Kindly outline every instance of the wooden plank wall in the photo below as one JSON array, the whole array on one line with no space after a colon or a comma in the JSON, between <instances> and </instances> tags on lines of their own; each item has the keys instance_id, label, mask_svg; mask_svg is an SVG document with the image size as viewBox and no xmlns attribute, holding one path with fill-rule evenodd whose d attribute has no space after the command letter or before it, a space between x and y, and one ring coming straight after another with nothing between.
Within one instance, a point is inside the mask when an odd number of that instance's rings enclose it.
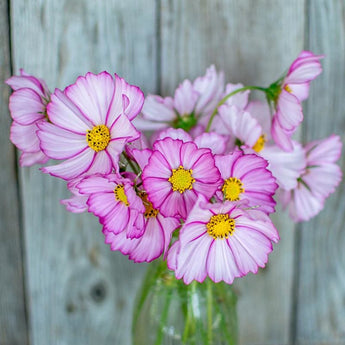
<instances>
[{"instance_id":1,"label":"wooden plank wall","mask_svg":"<svg viewBox=\"0 0 345 345\"><path fill-rule=\"evenodd\" d=\"M234 83L244 82L250 85L268 85L272 81L277 79L286 67L304 47L304 2L299 0L286 2L280 1L234 1L223 0L211 1L199 0L197 1L162 1L161 10L162 86L164 94L171 94L178 83L186 77L193 78L201 74L210 64L215 63L218 68L224 70L227 80ZM281 232L282 239L270 260L269 267L256 276L249 276L236 282L236 287L240 296L238 306L241 344L289 344L289 338L291 306L291 290L293 275L293 260L294 226L287 218L275 217L275 222ZM252 310L260 310L260 317ZM281 23L278 27L275 22Z\"/></svg>"},{"instance_id":2,"label":"wooden plank wall","mask_svg":"<svg viewBox=\"0 0 345 345\"><path fill-rule=\"evenodd\" d=\"M344 187L342 187L326 202L326 206L322 213L310 222L301 225L299 230L300 242L297 301L296 339L300 345L319 344L345 344L345 253L344 249L345 239L345 208ZM307 105L307 112L306 121L303 131L304 140L309 141L327 136L333 132L341 135L344 140L345 118L344 96L345 92L345 1L309 1L308 11L309 15L307 28L308 38L306 43L308 48L326 55L323 62L324 72L313 86L313 91ZM344 159L342 165L344 172Z\"/></svg>"},{"instance_id":3,"label":"wooden plank wall","mask_svg":"<svg viewBox=\"0 0 345 345\"><path fill-rule=\"evenodd\" d=\"M306 141L323 137L333 132L344 136L345 52L345 30L344 26L345 0L193 0L108 0L104 1L70 0L0 0L0 60L1 160L4 164L1 170L1 189L6 191L6 199L1 200L0 217L0 345L47 345L130 344L131 311L134 297L146 268L146 264L134 265L119 253L112 252L104 245L100 224L90 215L68 214L58 201L68 196L63 182L40 173L36 167L19 169L19 181L16 181L15 154L8 141L9 117L6 109L9 91L2 81L22 67L28 72L45 79L51 89L72 83L78 75L105 70L116 72L148 93L170 94L183 79L200 76L211 63L225 71L227 81L266 85L277 78L303 48L328 55L323 62L324 72L312 86L310 99L306 105L306 119L300 136ZM324 211L311 222L295 226L283 213L273 218L283 238L271 256L268 268L235 283L239 296L240 345L294 344L305 345L345 344L345 295L344 216L345 200L342 186L328 202Z\"/></svg>"},{"instance_id":4,"label":"wooden plank wall","mask_svg":"<svg viewBox=\"0 0 345 345\"><path fill-rule=\"evenodd\" d=\"M9 24L8 17L8 5L6 0L0 0L0 115L0 159L1 165L0 190L2 193L0 200L0 344L6 345L17 344L28 345L27 322L25 312L24 285L23 266L20 237L20 206L18 198L18 193L16 161L15 149L8 139L11 120L8 111L8 98L10 94L9 88L2 82L11 76Z\"/></svg>"},{"instance_id":5,"label":"wooden plank wall","mask_svg":"<svg viewBox=\"0 0 345 345\"><path fill-rule=\"evenodd\" d=\"M32 345L63 344L130 344L131 311L135 293L146 265L135 265L120 254L111 252L104 242L103 234L96 218L89 214L70 215L58 201L68 196L63 182L41 173L35 168L20 170L20 180L22 188L23 222L25 233L27 280L27 289L29 309L30 340ZM63 87L75 81L76 77L89 71L98 72L104 70L115 71L133 83L143 85L144 91L156 91L156 39L155 30L156 9L154 0L132 2L112 1L43 1L13 1L11 7L13 55L15 72L20 67L35 75L44 77L50 87Z\"/></svg>"}]
</instances>

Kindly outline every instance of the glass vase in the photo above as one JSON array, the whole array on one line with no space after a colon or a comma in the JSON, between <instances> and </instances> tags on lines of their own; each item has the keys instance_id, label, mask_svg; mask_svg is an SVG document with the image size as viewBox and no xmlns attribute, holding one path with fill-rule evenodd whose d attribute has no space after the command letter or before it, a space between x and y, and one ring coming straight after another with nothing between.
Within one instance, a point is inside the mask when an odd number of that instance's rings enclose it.
<instances>
[{"instance_id":1,"label":"glass vase","mask_svg":"<svg viewBox=\"0 0 345 345\"><path fill-rule=\"evenodd\" d=\"M133 345L233 345L237 344L237 315L236 306L237 298L231 286L224 283L215 283L208 279L201 283L193 282L189 285L185 285L182 280L177 280L173 272L168 269L165 261L158 260L150 264L141 288L138 293L134 307L132 329Z\"/></svg>"}]
</instances>

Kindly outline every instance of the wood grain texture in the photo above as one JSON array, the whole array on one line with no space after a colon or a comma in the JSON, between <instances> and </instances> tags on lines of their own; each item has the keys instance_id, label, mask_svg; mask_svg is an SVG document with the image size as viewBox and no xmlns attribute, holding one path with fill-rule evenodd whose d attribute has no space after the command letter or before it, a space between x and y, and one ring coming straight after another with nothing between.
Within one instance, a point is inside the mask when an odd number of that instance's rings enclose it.
<instances>
[{"instance_id":1,"label":"wood grain texture","mask_svg":"<svg viewBox=\"0 0 345 345\"><path fill-rule=\"evenodd\" d=\"M33 345L108 344L131 344L130 334L133 300L145 269L145 265L134 265L119 253L114 253L104 244L100 226L95 217L87 214L77 215L69 214L58 201L68 196L64 182L43 174L35 167L22 169L20 174L24 209L24 223L30 329L30 340ZM156 9L154 0L122 1L89 1L77 0L69 1L37 0L33 1L17 0L11 3L14 62L15 73L21 66L28 72L45 79L50 87L64 87L73 82L78 75L84 75L87 71L98 72L104 70L116 72L132 83L142 86L145 91L156 92Z\"/></svg>"},{"instance_id":2,"label":"wood grain texture","mask_svg":"<svg viewBox=\"0 0 345 345\"><path fill-rule=\"evenodd\" d=\"M266 86L279 77L303 48L304 42L304 1L299 0L291 1L227 1L223 0L211 1L202 0L194 1L174 1L162 0L161 45L162 88L165 95L171 94L176 86L185 78L193 78L204 73L206 67L213 63L220 69L225 71L227 81ZM238 304L240 328L240 344L286 344L290 342L289 334L291 319L291 296L293 277L294 226L287 216L279 214L274 220L281 235L281 240L270 257L269 265L256 276L249 276L235 282L240 295Z\"/></svg>"},{"instance_id":3,"label":"wood grain texture","mask_svg":"<svg viewBox=\"0 0 345 345\"><path fill-rule=\"evenodd\" d=\"M10 36L8 16L7 0L0 0L0 115L0 159L1 163L0 182L1 197L0 202L0 320L0 344L5 345L28 345L27 324L25 313L24 282L22 260L20 230L20 209L18 197L15 149L8 139L11 121L8 109L8 100L10 93L10 88L4 84L5 80L10 77Z\"/></svg>"},{"instance_id":4,"label":"wood grain texture","mask_svg":"<svg viewBox=\"0 0 345 345\"><path fill-rule=\"evenodd\" d=\"M345 207L344 184L342 183L335 194L326 201L325 208L314 220L301 225L300 282L298 293L297 336L297 343L302 345L313 344L345 344L345 234L344 230L345 218ZM344 105L345 85L345 1L316 0L309 2L308 12L309 16L309 49L317 53L326 55L322 63L324 71L312 84L310 97L307 103L307 108L304 126L304 138L306 142L328 136L332 133L340 134L344 143L345 121L345 109ZM341 163L344 172L344 159Z\"/></svg>"},{"instance_id":5,"label":"wood grain texture","mask_svg":"<svg viewBox=\"0 0 345 345\"><path fill-rule=\"evenodd\" d=\"M76 0L13 0L11 4L11 21L13 64L16 73L21 66L28 72L45 79L51 88L65 86L87 72L114 71L148 92L170 95L182 80L202 75L211 63L224 70L227 81L266 85L279 77L303 48L326 54L323 64L324 72L312 85L310 99L306 105L303 138L307 141L324 137L334 132L344 137L345 123L344 97L345 91L345 0L244 0L135 0L131 1L117 0L98 1ZM19 231L19 218L14 151L8 140L9 122L7 103L10 89L0 84L1 161L9 164L2 165L0 187L6 196L0 207L0 345L28 344L27 332L33 345L56 345L131 344L130 333L133 300L145 270L145 265L134 265L119 253L112 253L103 242L101 227L93 215L70 215L58 201L68 196L64 182L40 173L36 167L20 169L23 222L29 332L26 325ZM285 344L308 345L341 345L345 343L345 234L343 229L345 209L344 188L344 184L328 201L324 211L312 221L295 227L285 214L278 214L274 220L282 239L276 246L266 269L237 281L235 286L239 293L240 344L256 345ZM0 0L0 83L10 74L7 0ZM294 259L295 243L300 251ZM295 273L298 278L293 286Z\"/></svg>"}]
</instances>

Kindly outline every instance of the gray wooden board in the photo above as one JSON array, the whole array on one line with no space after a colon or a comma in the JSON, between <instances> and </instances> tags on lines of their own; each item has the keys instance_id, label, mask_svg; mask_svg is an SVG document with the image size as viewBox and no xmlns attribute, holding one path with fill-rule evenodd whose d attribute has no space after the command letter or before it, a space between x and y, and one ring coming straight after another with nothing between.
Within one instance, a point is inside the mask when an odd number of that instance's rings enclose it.
<instances>
[{"instance_id":1,"label":"gray wooden board","mask_svg":"<svg viewBox=\"0 0 345 345\"><path fill-rule=\"evenodd\" d=\"M227 81L266 85L279 76L304 46L325 55L324 73L313 83L310 100L307 105L304 139L310 140L323 137L333 132L344 134L344 32L344 0L285 1L279 0L241 1L232 0L160 1L161 18L157 24L156 1L97 1L76 0L70 1L16 0L11 2L12 53L15 72L21 67L47 80L50 87L63 87L88 71L98 72L104 70L115 71L131 82L140 85L147 92L156 93L158 80L165 95L171 94L180 81L202 75L211 62L225 71ZM20 173L25 237L25 257L28 318L31 344L130 344L130 330L133 299L146 265L134 265L119 253L113 253L104 245L100 226L92 215L69 215L57 201L68 196L63 182L42 174L35 167L22 169ZM245 344L330 344L344 344L345 334L344 291L344 203L343 184L337 194L331 197L322 213L311 222L295 227L286 215L278 214L274 219L282 238L270 258L268 267L255 276L251 275L236 282L235 286L239 293L240 343ZM13 148L8 143L9 117L1 117L3 160L10 163L2 167L1 185L7 196L5 204L1 209L1 259L0 342L6 344L27 344L19 234L19 211L15 181ZM6 1L0 2L1 81L10 74ZM1 86L1 113L6 114L8 88ZM301 252L294 262L294 237ZM292 287L294 270L297 270L298 286ZM157 43L157 28L160 38Z\"/></svg>"},{"instance_id":2,"label":"gray wooden board","mask_svg":"<svg viewBox=\"0 0 345 345\"><path fill-rule=\"evenodd\" d=\"M344 184L342 183L338 191L326 201L325 208L316 218L309 222L301 225L300 264L297 309L297 329L296 335L297 343L302 345L313 344L345 344L345 233L344 229L345 219L345 207ZM344 142L345 118L344 96L345 92L345 26L344 22L345 8L345 1L314 0L309 2L308 10L309 18L309 39L308 46L312 51L327 55L322 62L324 72L312 84L311 93L307 106L304 135L305 142L322 138L334 133L341 135ZM341 163L344 172L344 159Z\"/></svg>"},{"instance_id":3,"label":"gray wooden board","mask_svg":"<svg viewBox=\"0 0 345 345\"><path fill-rule=\"evenodd\" d=\"M304 1L299 0L291 1L227 1L223 0L211 1L202 0L194 1L173 1L163 0L161 4L161 59L162 73L161 84L165 95L171 94L176 86L185 78L193 78L204 73L206 67L213 63L220 69L225 71L227 81L266 86L280 76L303 48L304 42ZM252 275L237 281L235 286L239 293L239 301L238 305L240 329L240 344L288 344L291 319L291 296L293 277L294 226L287 216L280 213L273 218L281 236L281 240L270 257L269 265L256 276Z\"/></svg>"},{"instance_id":4,"label":"gray wooden board","mask_svg":"<svg viewBox=\"0 0 345 345\"><path fill-rule=\"evenodd\" d=\"M10 90L8 86L4 84L5 80L10 77L10 55L8 9L6 0L0 0L0 115L0 159L1 163L0 188L1 193L0 204L0 321L0 345L28 345L27 324L25 314L24 287L24 282L22 260L20 230L20 209L18 197L15 150L9 140L10 118L8 110L8 98L10 94Z\"/></svg>"},{"instance_id":5,"label":"gray wooden board","mask_svg":"<svg viewBox=\"0 0 345 345\"><path fill-rule=\"evenodd\" d=\"M145 269L145 265L135 265L119 253L114 253L105 245L100 226L93 215L83 214L79 215L69 214L58 201L68 196L64 182L39 172L37 167L21 169L21 180L25 238L27 289L31 344L37 345L106 344L131 344L130 334L133 300ZM22 66L28 72L45 79L51 89L58 87L62 88L75 81L76 77L89 71L98 72L105 70L116 72L132 83L143 86L144 91L156 92L156 10L155 1L85 1L79 0L67 1L36 1L15 0L11 4L13 48L15 73Z\"/></svg>"}]
</instances>

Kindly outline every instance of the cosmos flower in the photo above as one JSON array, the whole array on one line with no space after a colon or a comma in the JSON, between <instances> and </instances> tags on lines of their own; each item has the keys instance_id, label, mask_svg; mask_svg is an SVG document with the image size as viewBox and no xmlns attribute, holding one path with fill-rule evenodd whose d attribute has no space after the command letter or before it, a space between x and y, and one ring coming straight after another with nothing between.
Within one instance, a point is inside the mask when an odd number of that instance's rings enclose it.
<instances>
[{"instance_id":1,"label":"cosmos flower","mask_svg":"<svg viewBox=\"0 0 345 345\"><path fill-rule=\"evenodd\" d=\"M260 151L263 150L267 143L271 143L272 140L271 135L271 115L269 106L267 102L263 102L259 100L254 100L249 102L245 109L245 111L249 113L258 123L261 129L260 136L257 141L253 147L254 151L260 154Z\"/></svg>"},{"instance_id":2,"label":"cosmos flower","mask_svg":"<svg viewBox=\"0 0 345 345\"><path fill-rule=\"evenodd\" d=\"M156 141L153 147L153 152L146 167L143 171L142 177L144 189L147 191L148 197L152 204L157 209L165 216L180 216L185 219L188 213L194 204L199 194L203 195L207 198L211 198L214 194L218 186L220 175L218 170L215 166L214 159L210 149L198 148L194 142L184 142L178 139L173 139L168 137L161 140Z\"/></svg>"},{"instance_id":3,"label":"cosmos flower","mask_svg":"<svg viewBox=\"0 0 345 345\"><path fill-rule=\"evenodd\" d=\"M76 186L79 190L80 194L88 196L87 203L89 212L91 212L99 218L100 222L106 230L118 234L124 231L128 238L137 238L141 236L144 230L143 226L145 209L141 199L137 195L133 187L132 181L116 174L111 174L107 175L94 175L86 177Z\"/></svg>"},{"instance_id":4,"label":"cosmos flower","mask_svg":"<svg viewBox=\"0 0 345 345\"><path fill-rule=\"evenodd\" d=\"M193 138L193 136L182 129L169 128L161 131L155 136L155 140L160 140L169 137L173 139L179 139L185 142L193 141L199 148L210 148L213 154L223 154L226 147L227 139L223 136L219 134L214 132L210 132L198 134Z\"/></svg>"},{"instance_id":5,"label":"cosmos flower","mask_svg":"<svg viewBox=\"0 0 345 345\"><path fill-rule=\"evenodd\" d=\"M148 95L145 100L144 106L142 112L142 117L138 117L135 122L136 127L142 130L156 130L171 127L178 128L182 128L188 131L196 125L199 118L210 115L221 98L224 88L224 76L222 72L218 73L213 65L207 69L205 76L196 79L193 83L189 80L184 80L175 91L174 98L170 97L162 97L154 95Z\"/></svg>"},{"instance_id":6,"label":"cosmos flower","mask_svg":"<svg viewBox=\"0 0 345 345\"><path fill-rule=\"evenodd\" d=\"M229 202L214 204L208 204L204 197L200 197L190 213L185 223L181 228L179 238L170 249L168 255L168 267L175 271L176 278L181 279L187 284L195 280L202 283L208 275L215 282L223 281L231 285L235 277L242 277L250 272L257 273L259 267L264 267L268 259L268 255L273 249L272 242L278 242L280 236L268 216L263 212L256 210L245 209L235 203Z\"/></svg>"},{"instance_id":7,"label":"cosmos flower","mask_svg":"<svg viewBox=\"0 0 345 345\"><path fill-rule=\"evenodd\" d=\"M248 90L234 95L227 100L224 104L218 107L218 115L214 118L210 129L228 138L225 153L230 153L238 146L249 152L252 150L259 153L271 139L270 130L271 132L271 119L270 110L267 103L256 100L248 103ZM230 83L231 87L227 86L229 93L243 86L240 84L234 85Z\"/></svg>"},{"instance_id":8,"label":"cosmos flower","mask_svg":"<svg viewBox=\"0 0 345 345\"><path fill-rule=\"evenodd\" d=\"M138 87L129 84L122 78L103 72L98 74L88 73L62 91L57 88L52 95L43 81L21 71L21 75L12 77L7 82L14 91L10 99L10 109L12 117L11 140L23 152L19 163L26 165L45 162L50 158L61 161L40 170L65 180L72 197L61 201L71 213L88 211L98 217L106 242L112 250L118 250L135 262L150 262L162 256L177 278L188 284L195 280L202 283L207 276L214 281L232 284L235 278L258 272L259 267L264 267L273 248L273 242L279 242L279 235L269 216L275 209L274 195L278 191L281 202L295 221L308 220L322 210L325 201L340 182L342 174L337 164L341 151L341 142L339 136L333 135L326 139L311 142L304 147L291 138L303 118L301 102L308 97L310 82L321 73L320 56L304 50L291 65L286 74L268 87L227 84L224 89L224 75L212 66L207 69L206 74L192 81L185 79L175 91L173 97L150 95L146 98ZM250 90L264 91L268 102L249 101ZM136 129L156 131L148 139Z\"/></svg>"},{"instance_id":9,"label":"cosmos flower","mask_svg":"<svg viewBox=\"0 0 345 345\"><path fill-rule=\"evenodd\" d=\"M234 106L236 108L240 111L240 110L244 111L248 104L248 100L250 92L249 89L245 91L236 93L227 99L224 104L230 108ZM222 134L229 134L228 130L224 132L224 126L223 122L219 116L214 116L210 129L210 130ZM227 96L235 91L244 87L244 85L239 83L237 84L228 83L225 88L225 91L221 94L220 100ZM204 128L206 128L210 119L210 116L205 116L200 119L199 123L203 125ZM216 104L213 110L209 115L215 110L218 104Z\"/></svg>"},{"instance_id":10,"label":"cosmos flower","mask_svg":"<svg viewBox=\"0 0 345 345\"><path fill-rule=\"evenodd\" d=\"M268 214L274 212L276 203L273 197L278 186L275 179L267 168L268 162L264 159L254 154L244 154L240 151L235 151L234 153L226 155L216 155L215 158L216 165L220 172L223 182L221 189L217 194L220 200L235 201L246 199L248 200L248 207L253 207Z\"/></svg>"},{"instance_id":11,"label":"cosmos flower","mask_svg":"<svg viewBox=\"0 0 345 345\"><path fill-rule=\"evenodd\" d=\"M307 98L309 93L309 88L310 82L318 76L323 71L319 60L324 56L316 55L309 51L303 51L291 65L285 77L277 89L278 91L278 95L276 95L274 100L276 111L273 118L271 134L277 145L286 151L293 151L293 146L291 140L292 135L303 120L303 116L301 102Z\"/></svg>"},{"instance_id":12,"label":"cosmos flower","mask_svg":"<svg viewBox=\"0 0 345 345\"><path fill-rule=\"evenodd\" d=\"M72 196L70 198L66 199L60 200L60 203L66 207L67 211L74 213L82 213L88 210L87 199L88 199L88 195L80 193L78 188L76 187L79 182L84 178L82 177L83 178L78 178L68 181L67 185L67 189L71 192Z\"/></svg>"},{"instance_id":13,"label":"cosmos flower","mask_svg":"<svg viewBox=\"0 0 345 345\"><path fill-rule=\"evenodd\" d=\"M66 88L63 92L56 89L47 108L49 118L52 123L43 123L39 124L40 131L38 133L41 143L41 147L45 154L51 158L65 161L57 165L46 167L41 169L46 173L68 180L87 174L96 173L109 174L114 168L117 172L119 156L123 150L126 143L137 139L140 135L130 121L140 112L143 101L143 94L139 88L130 85L116 75L114 80L106 71L97 75L88 72L85 77L79 77L75 83Z\"/></svg>"},{"instance_id":14,"label":"cosmos flower","mask_svg":"<svg viewBox=\"0 0 345 345\"><path fill-rule=\"evenodd\" d=\"M234 105L240 109L244 109L247 107L249 98L250 90L244 90L246 91L239 92L235 94L226 100L225 104L230 105ZM244 85L240 83L235 84L229 83L228 83L225 88L225 92L223 93L222 98L223 98L231 93L244 87Z\"/></svg>"},{"instance_id":15,"label":"cosmos flower","mask_svg":"<svg viewBox=\"0 0 345 345\"><path fill-rule=\"evenodd\" d=\"M128 238L124 232L117 234L105 228L103 230L105 237L105 243L110 244L111 250L118 250L125 255L129 255L129 259L135 262L150 262L156 259L166 252L170 243L172 232L180 226L180 221L176 218L162 216L159 211L153 208L152 204L148 201L146 193L143 191L139 194L145 207L143 233L140 238Z\"/></svg>"},{"instance_id":16,"label":"cosmos flower","mask_svg":"<svg viewBox=\"0 0 345 345\"><path fill-rule=\"evenodd\" d=\"M305 151L307 163L305 171L298 177L295 189L288 191L282 190L279 195L284 208L288 208L290 217L296 222L308 220L318 214L323 209L325 200L333 192L340 182L342 177L341 169L335 163L340 157L342 145L339 136L333 135L325 139L311 142L305 146Z\"/></svg>"},{"instance_id":17,"label":"cosmos flower","mask_svg":"<svg viewBox=\"0 0 345 345\"><path fill-rule=\"evenodd\" d=\"M268 168L272 173L277 180L278 185L282 188L286 190L290 190L294 189L297 185L297 180L300 175L305 171L306 165L306 159L305 152L301 144L295 141L291 141L293 149L288 152L283 150L276 145L267 145L258 153L269 162Z\"/></svg>"},{"instance_id":18,"label":"cosmos flower","mask_svg":"<svg viewBox=\"0 0 345 345\"><path fill-rule=\"evenodd\" d=\"M291 140L293 150L288 152L284 151L271 140L270 132L271 124L269 109L268 105L258 101L254 101L249 103L245 110L239 110L238 108L225 105L219 107L219 117L223 124L223 131L227 130L236 138L237 144L243 152L247 154L254 153L268 161L269 165L267 167L276 179L279 186L287 190L295 188L297 184L297 178L304 172L306 165L305 153L302 146L297 142Z\"/></svg>"},{"instance_id":19,"label":"cosmos flower","mask_svg":"<svg viewBox=\"0 0 345 345\"><path fill-rule=\"evenodd\" d=\"M19 161L21 166L30 166L36 164L43 164L47 162L49 158L41 151L39 140L36 133L38 130L37 124L47 121L46 108L50 98L50 92L44 81L28 74L21 69L20 76L11 76L6 82L14 91L10 97L9 104L10 111L13 121L10 132L10 138L12 142L22 153Z\"/></svg>"},{"instance_id":20,"label":"cosmos flower","mask_svg":"<svg viewBox=\"0 0 345 345\"><path fill-rule=\"evenodd\" d=\"M123 232L117 234L105 228L103 230L105 237L105 242L110 245L111 250L118 250L135 262L149 262L157 258L166 252L171 240L171 236L173 231L180 226L179 219L172 217L164 217L158 210L154 208L148 197L147 193L141 188L142 182L141 177L133 175L132 180L136 182L136 186L137 194L140 198L145 209L142 235L138 238L130 238ZM129 143L125 149L131 159L136 162L141 171L145 168L152 154L152 150L148 149L145 144L138 143L137 147L133 147Z\"/></svg>"},{"instance_id":21,"label":"cosmos flower","mask_svg":"<svg viewBox=\"0 0 345 345\"><path fill-rule=\"evenodd\" d=\"M241 145L245 145L259 152L263 145L264 136L263 135L262 128L258 122L248 111L241 109L234 105L224 104L218 108L219 117L218 115L216 125L217 123L216 131L221 134L227 134L230 138L230 145L228 145L228 152L235 148L236 141Z\"/></svg>"}]
</instances>

